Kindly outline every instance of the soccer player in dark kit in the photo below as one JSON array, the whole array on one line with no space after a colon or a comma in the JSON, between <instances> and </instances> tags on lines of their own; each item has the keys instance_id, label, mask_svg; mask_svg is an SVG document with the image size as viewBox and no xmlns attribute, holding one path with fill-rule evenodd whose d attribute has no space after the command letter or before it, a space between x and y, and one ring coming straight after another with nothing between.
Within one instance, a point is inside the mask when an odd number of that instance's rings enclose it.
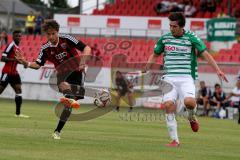
<instances>
[{"instance_id":1,"label":"soccer player in dark kit","mask_svg":"<svg viewBox=\"0 0 240 160\"><path fill-rule=\"evenodd\" d=\"M65 96L60 99L60 102L64 104L64 108L61 114L60 119L56 128L52 136L55 139L60 139L60 133L66 122L71 114L72 108L79 108L80 104L75 100L79 99L83 99L85 90L83 86L85 73L84 72L85 62L85 58L80 56L76 50L80 50L85 55L89 55L90 57L91 52L91 48L83 43L72 36L67 34L59 34L59 24L54 20L46 20L43 25L42 28L45 33L47 37L48 42L43 45L40 50L39 56L35 62L29 62L25 60L21 51L17 52L16 58L27 68L38 69L45 64L47 60L53 63L57 72L57 83L59 90ZM77 64L77 68L72 72L70 72L66 77L66 71L64 76L63 70L73 65L71 59L76 60ZM79 89L80 96L76 96L72 88L72 85L77 85Z\"/></svg>"},{"instance_id":2,"label":"soccer player in dark kit","mask_svg":"<svg viewBox=\"0 0 240 160\"><path fill-rule=\"evenodd\" d=\"M6 48L2 54L2 56L1 61L5 62L5 64L2 70L2 72L0 80L0 94L4 91L9 83L14 90L15 92L15 94L16 112L15 117L25 118L29 118L29 116L21 114L22 97L21 80L21 79L17 70L17 66L18 62L15 58L15 53L19 48L19 44L21 40L21 32L16 30L14 31L13 32L13 40Z\"/></svg>"},{"instance_id":3,"label":"soccer player in dark kit","mask_svg":"<svg viewBox=\"0 0 240 160\"><path fill-rule=\"evenodd\" d=\"M120 71L117 71L116 74L115 82L117 89L116 103L116 107L115 110L118 111L119 111L120 100L123 96L127 95L128 99L129 106L130 106L128 111L131 112L133 108L133 106L135 103L133 95L133 84L128 80L123 75Z\"/></svg>"}]
</instances>

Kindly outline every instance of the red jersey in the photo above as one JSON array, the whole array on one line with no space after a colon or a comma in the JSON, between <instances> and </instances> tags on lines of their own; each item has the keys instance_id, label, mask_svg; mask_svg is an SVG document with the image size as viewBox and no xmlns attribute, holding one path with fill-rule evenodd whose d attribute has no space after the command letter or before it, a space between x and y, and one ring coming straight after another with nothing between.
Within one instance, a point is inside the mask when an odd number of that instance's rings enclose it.
<instances>
[{"instance_id":1,"label":"red jersey","mask_svg":"<svg viewBox=\"0 0 240 160\"><path fill-rule=\"evenodd\" d=\"M9 61L5 62L5 64L2 70L2 73L5 73L11 75L16 75L18 74L17 67L18 62L16 61ZM16 49L19 49L18 45L16 45L16 44L13 40L6 48L2 55L4 58L4 56L8 58L15 58L15 53Z\"/></svg>"},{"instance_id":2,"label":"red jersey","mask_svg":"<svg viewBox=\"0 0 240 160\"><path fill-rule=\"evenodd\" d=\"M74 37L70 35L64 34L59 34L59 39L57 44L55 45L53 45L49 42L48 42L43 45L42 45L37 61L36 59L36 63L42 66L44 65L46 61L49 61L53 63L56 69L59 65L66 63L65 62L68 60L73 57L80 57L76 49L83 51L86 46L84 43L78 40Z\"/></svg>"}]
</instances>

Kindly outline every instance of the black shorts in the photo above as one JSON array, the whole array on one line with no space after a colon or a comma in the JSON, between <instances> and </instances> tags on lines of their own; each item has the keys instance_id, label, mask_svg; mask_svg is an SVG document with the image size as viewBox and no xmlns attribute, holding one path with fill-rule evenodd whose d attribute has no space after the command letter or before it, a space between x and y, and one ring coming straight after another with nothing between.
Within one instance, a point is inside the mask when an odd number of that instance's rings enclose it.
<instances>
[{"instance_id":1,"label":"black shorts","mask_svg":"<svg viewBox=\"0 0 240 160\"><path fill-rule=\"evenodd\" d=\"M77 71L73 71L72 73L65 75L67 76L57 75L57 84L60 84L62 82L68 82L70 84L78 85L83 86L84 84L84 79L85 77L83 72Z\"/></svg>"},{"instance_id":2,"label":"black shorts","mask_svg":"<svg viewBox=\"0 0 240 160\"><path fill-rule=\"evenodd\" d=\"M203 98L197 98L197 104L204 105L204 103ZM209 103L209 98L207 102Z\"/></svg>"},{"instance_id":3,"label":"black shorts","mask_svg":"<svg viewBox=\"0 0 240 160\"><path fill-rule=\"evenodd\" d=\"M58 86L61 82L67 82L71 85L71 89L77 100L78 99L83 99L84 97L85 91L84 86L85 74L83 72L79 71L75 71L71 73L65 77L64 77L60 75L57 76L57 82Z\"/></svg>"},{"instance_id":4,"label":"black shorts","mask_svg":"<svg viewBox=\"0 0 240 160\"><path fill-rule=\"evenodd\" d=\"M120 90L119 88L118 92L120 96L125 96L127 94L133 93L133 89L126 89Z\"/></svg>"},{"instance_id":5,"label":"black shorts","mask_svg":"<svg viewBox=\"0 0 240 160\"><path fill-rule=\"evenodd\" d=\"M9 84L12 86L17 84L21 84L21 79L19 75L19 74L14 75L10 75L6 73L2 73L1 76L0 81L0 85L4 87L5 87Z\"/></svg>"},{"instance_id":6,"label":"black shorts","mask_svg":"<svg viewBox=\"0 0 240 160\"><path fill-rule=\"evenodd\" d=\"M223 109L224 109L230 105L230 103L228 102L222 103L221 101L221 107L223 107ZM211 106L217 106L217 103L214 102L210 100L209 103Z\"/></svg>"}]
</instances>

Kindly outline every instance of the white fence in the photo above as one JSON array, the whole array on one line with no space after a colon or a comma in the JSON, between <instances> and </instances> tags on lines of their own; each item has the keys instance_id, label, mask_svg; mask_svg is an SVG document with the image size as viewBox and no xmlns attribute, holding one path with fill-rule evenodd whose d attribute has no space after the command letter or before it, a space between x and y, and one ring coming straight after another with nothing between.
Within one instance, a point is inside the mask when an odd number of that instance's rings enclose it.
<instances>
[{"instance_id":1,"label":"white fence","mask_svg":"<svg viewBox=\"0 0 240 160\"><path fill-rule=\"evenodd\" d=\"M20 74L22 81L23 99L37 100L56 101L61 97L61 94L56 91L49 86L49 79L51 74L54 70L52 65L47 66L43 67L38 70L26 69L23 68L22 65L18 65L18 70ZM112 87L111 70L110 68L102 68L102 69L94 82L89 82L85 83L86 88L87 87L104 88L108 88ZM213 87L215 83L221 83L216 74L210 73L199 73L200 80L204 80L208 86L212 86ZM156 98L140 98L136 101L138 106L147 105L151 105L155 106L161 103L161 97ZM229 83L222 83L224 90L228 92L235 86L236 78L237 74L227 74L228 80L229 78ZM15 93L9 85L5 90L0 96L4 98L15 98ZM82 103L93 103L93 98L87 98L82 101ZM2 68L5 63L0 62L0 68ZM198 85L198 81L196 81L197 87ZM238 67L240 66L235 66Z\"/></svg>"}]
</instances>

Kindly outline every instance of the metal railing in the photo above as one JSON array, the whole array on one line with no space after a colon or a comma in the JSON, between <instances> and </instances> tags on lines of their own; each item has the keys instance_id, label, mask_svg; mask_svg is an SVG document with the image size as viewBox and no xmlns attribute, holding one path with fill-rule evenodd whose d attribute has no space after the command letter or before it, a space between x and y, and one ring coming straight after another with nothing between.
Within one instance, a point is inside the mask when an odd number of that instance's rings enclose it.
<instances>
[{"instance_id":1,"label":"metal railing","mask_svg":"<svg viewBox=\"0 0 240 160\"><path fill-rule=\"evenodd\" d=\"M60 27L60 33L77 34L86 36L90 35L91 36L100 36L98 37L105 36L109 36L116 37L121 36L134 37L153 38L159 38L161 35L166 33L170 31L169 30L151 29L137 29L119 28L107 28L87 27ZM201 38L206 39L206 34L202 34L198 36Z\"/></svg>"},{"instance_id":2,"label":"metal railing","mask_svg":"<svg viewBox=\"0 0 240 160\"><path fill-rule=\"evenodd\" d=\"M77 34L77 35L90 36L109 37L114 37L123 36L131 38L132 37L158 38L163 34L169 31L165 30L156 30L138 29L129 29L111 28L104 28L86 27L61 27L60 29L60 33Z\"/></svg>"}]
</instances>

